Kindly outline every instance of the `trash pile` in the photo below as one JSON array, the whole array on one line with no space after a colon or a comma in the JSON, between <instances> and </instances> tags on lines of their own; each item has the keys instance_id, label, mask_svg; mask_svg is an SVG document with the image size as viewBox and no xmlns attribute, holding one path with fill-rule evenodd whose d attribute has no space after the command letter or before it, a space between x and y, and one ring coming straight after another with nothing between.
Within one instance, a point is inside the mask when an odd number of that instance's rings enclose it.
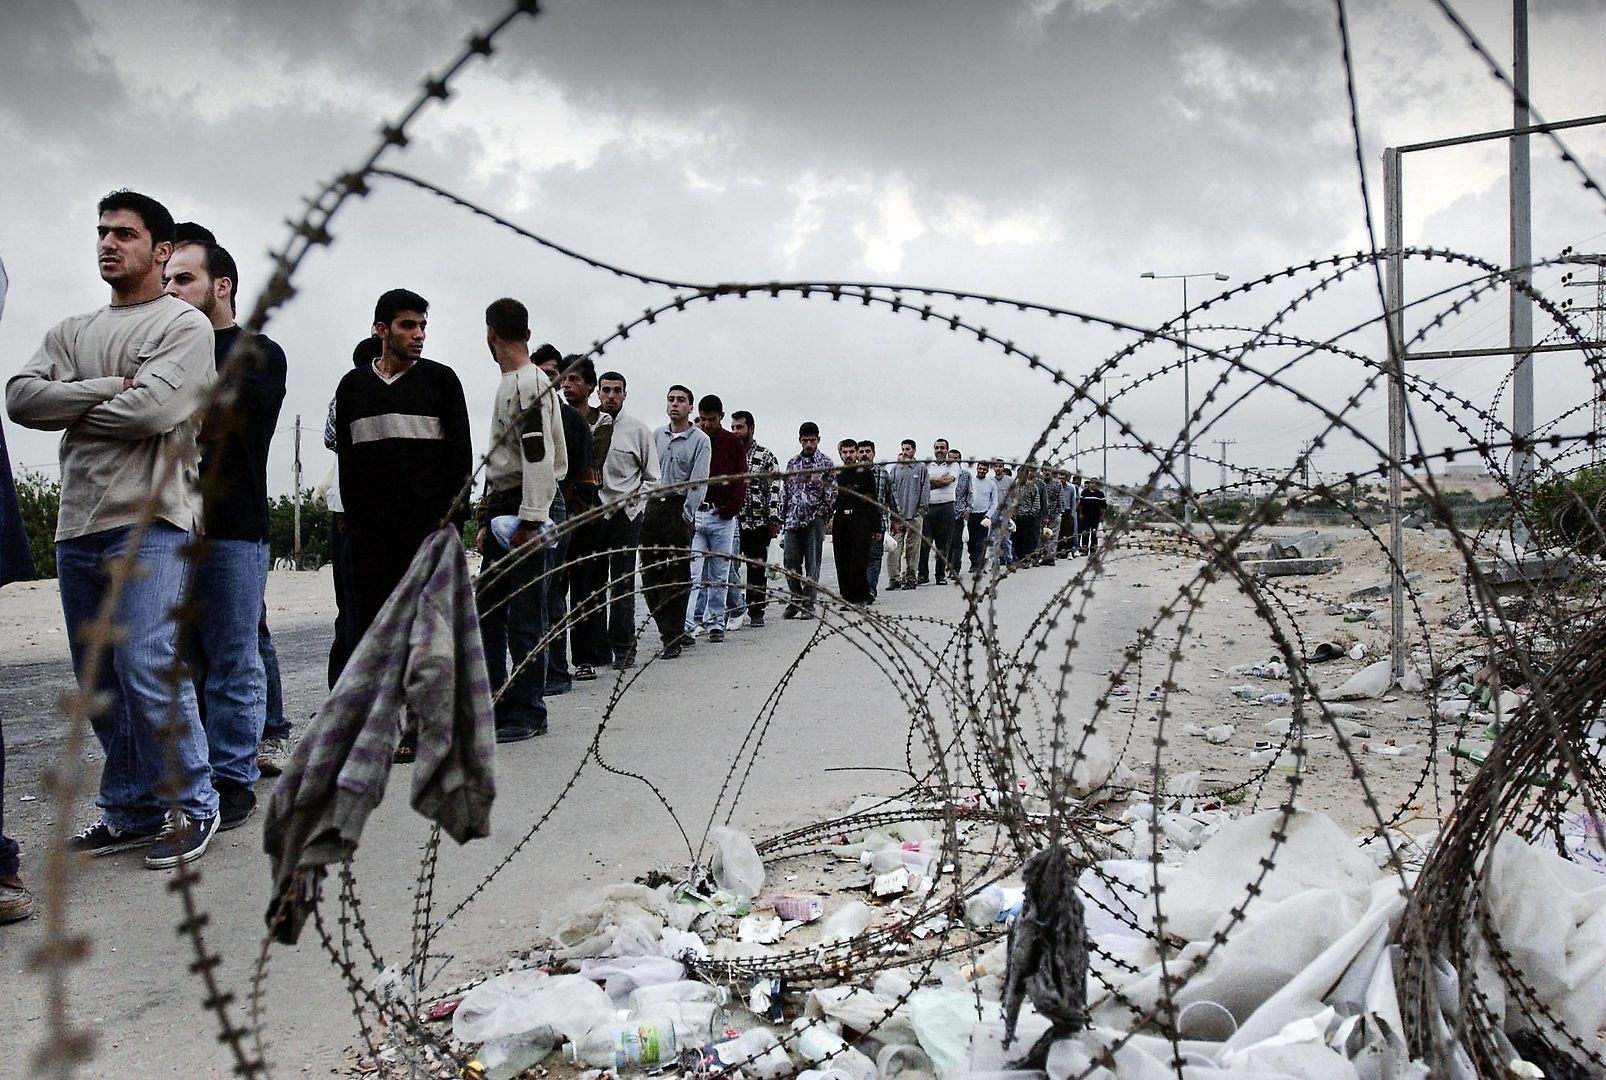
<instances>
[{"instance_id":1,"label":"trash pile","mask_svg":"<svg viewBox=\"0 0 1606 1080\"><path fill-rule=\"evenodd\" d=\"M851 815L759 846L732 828L711 832L712 858L693 878L615 884L574 909L548 913L534 949L491 978L432 1003L426 1015L450 1028L449 1044L470 1077L507 1078L526 1074L739 1076L760 1080L1026 1080L1032 1077L1180 1077L1416 1078L1438 1075L1407 1046L1395 965L1416 869L1434 842L1432 834L1354 840L1322 814L1284 809L1238 817L1228 808L1206 809L1194 774L1173 780L1165 796L1127 807L1121 820L1080 817L1052 849L1070 869L1059 902L1043 883L1034 893L1003 833L1040 830L1042 814L1009 823L980 795L939 805L863 799ZM1442 973L1499 991L1507 963L1534 977L1531 990L1575 1038L1598 1049L1606 1019L1606 876L1543 845L1506 834L1487 861L1488 937L1504 951L1486 950L1478 970ZM1568 854L1603 851L1586 818L1563 841ZM1542 1075L1511 1044L1509 1076ZM1035 1046L1041 1056L1034 1068L1021 1064Z\"/></svg>"}]
</instances>

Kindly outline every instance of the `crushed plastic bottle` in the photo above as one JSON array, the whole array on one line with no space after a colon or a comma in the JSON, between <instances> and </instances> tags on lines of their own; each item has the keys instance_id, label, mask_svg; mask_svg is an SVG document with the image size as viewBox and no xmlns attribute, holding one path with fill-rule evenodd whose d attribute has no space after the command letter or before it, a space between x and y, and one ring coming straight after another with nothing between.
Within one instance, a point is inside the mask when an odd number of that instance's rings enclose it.
<instances>
[{"instance_id":1,"label":"crushed plastic bottle","mask_svg":"<svg viewBox=\"0 0 1606 1080\"><path fill-rule=\"evenodd\" d=\"M633 1013L644 1014L645 1010L659 1003L705 1002L724 1004L729 1000L728 989L693 980L683 980L674 982L639 987L631 992L628 999L628 1007Z\"/></svg>"},{"instance_id":2,"label":"crushed plastic bottle","mask_svg":"<svg viewBox=\"0 0 1606 1080\"><path fill-rule=\"evenodd\" d=\"M756 1080L779 1080L795 1071L793 1064L773 1032L764 1027L757 1027L743 1033L736 1038L715 1045L712 1049L719 1062L728 1068L739 1068L741 1073Z\"/></svg>"},{"instance_id":3,"label":"crushed plastic bottle","mask_svg":"<svg viewBox=\"0 0 1606 1080\"><path fill-rule=\"evenodd\" d=\"M527 1033L494 1039L483 1043L474 1059L482 1066L485 1080L509 1080L542 1061L550 1054L557 1044L557 1037L550 1027L543 1026Z\"/></svg>"}]
</instances>

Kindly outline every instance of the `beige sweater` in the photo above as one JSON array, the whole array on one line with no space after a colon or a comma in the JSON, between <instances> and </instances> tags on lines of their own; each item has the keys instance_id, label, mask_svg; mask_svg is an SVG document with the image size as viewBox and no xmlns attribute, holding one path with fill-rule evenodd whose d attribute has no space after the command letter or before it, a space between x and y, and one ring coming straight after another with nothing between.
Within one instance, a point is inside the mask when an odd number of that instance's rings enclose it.
<instances>
[{"instance_id":1,"label":"beige sweater","mask_svg":"<svg viewBox=\"0 0 1606 1080\"><path fill-rule=\"evenodd\" d=\"M59 450L62 486L56 540L72 539L136 523L144 496L154 496L156 518L188 531L197 528L201 507L197 486L199 409L215 377L213 330L205 316L182 300L166 295L140 304L105 308L64 320L47 334L40 349L6 385L6 407L12 420L30 428L64 431ZM133 377L135 386L124 391L124 377Z\"/></svg>"},{"instance_id":2,"label":"beige sweater","mask_svg":"<svg viewBox=\"0 0 1606 1080\"><path fill-rule=\"evenodd\" d=\"M529 522L548 521L557 483L567 475L568 455L557 391L543 371L532 364L502 375L495 398L485 474L488 492L499 492L517 488L521 490L520 519ZM540 462L526 462L521 451L520 438L524 413L531 408L539 408L542 412L546 452Z\"/></svg>"}]
</instances>

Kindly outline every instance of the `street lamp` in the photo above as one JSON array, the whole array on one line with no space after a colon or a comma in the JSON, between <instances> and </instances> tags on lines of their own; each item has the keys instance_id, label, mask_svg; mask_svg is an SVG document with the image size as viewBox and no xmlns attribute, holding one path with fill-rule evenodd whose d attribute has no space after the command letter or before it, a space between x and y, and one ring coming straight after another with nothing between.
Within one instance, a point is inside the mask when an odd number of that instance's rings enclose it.
<instances>
[{"instance_id":1,"label":"street lamp","mask_svg":"<svg viewBox=\"0 0 1606 1080\"><path fill-rule=\"evenodd\" d=\"M1103 442L1101 474L1102 482L1107 486L1110 482L1110 476L1108 468L1108 456L1109 384L1113 381L1125 381L1135 377L1130 375L1112 375L1106 377L1102 380L1104 393L1103 425Z\"/></svg>"},{"instance_id":2,"label":"street lamp","mask_svg":"<svg viewBox=\"0 0 1606 1080\"><path fill-rule=\"evenodd\" d=\"M1140 273L1141 278L1155 280L1180 280L1182 284L1183 309L1182 340L1184 355L1184 423L1183 490L1185 527L1191 527L1193 521L1191 475L1191 401L1189 375L1190 351L1188 341L1189 312L1188 293L1188 280L1196 278L1209 278L1224 282L1229 280L1229 276L1219 272L1203 272L1183 274L1157 274L1151 271Z\"/></svg>"}]
</instances>

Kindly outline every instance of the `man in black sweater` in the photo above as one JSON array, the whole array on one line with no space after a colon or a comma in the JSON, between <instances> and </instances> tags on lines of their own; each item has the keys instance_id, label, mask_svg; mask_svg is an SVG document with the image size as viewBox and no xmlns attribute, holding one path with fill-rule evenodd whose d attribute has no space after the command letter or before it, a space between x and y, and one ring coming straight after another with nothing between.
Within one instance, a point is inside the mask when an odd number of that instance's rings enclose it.
<instances>
[{"instance_id":1,"label":"man in black sweater","mask_svg":"<svg viewBox=\"0 0 1606 1080\"><path fill-rule=\"evenodd\" d=\"M472 468L472 444L461 381L449 367L422 357L429 303L416 293L396 288L381 295L375 307L373 333L381 340L382 354L371 366L353 369L340 381L335 394L335 430L340 484L351 554L354 648L408 568L423 539L448 520L460 527L468 517L466 490Z\"/></svg>"},{"instance_id":2,"label":"man in black sweater","mask_svg":"<svg viewBox=\"0 0 1606 1080\"><path fill-rule=\"evenodd\" d=\"M287 363L283 349L264 335L247 335L234 321L238 273L232 256L204 229L187 222L177 228L179 241L164 270L165 290L201 310L213 326L216 364L221 388L201 428L200 484L203 503L201 553L196 563L192 594L198 610L191 652L192 671L206 732L213 785L219 796L219 830L241 826L255 807L254 785L259 778L258 751L265 722L268 684L259 641L269 560L268 453L286 390Z\"/></svg>"}]
</instances>

